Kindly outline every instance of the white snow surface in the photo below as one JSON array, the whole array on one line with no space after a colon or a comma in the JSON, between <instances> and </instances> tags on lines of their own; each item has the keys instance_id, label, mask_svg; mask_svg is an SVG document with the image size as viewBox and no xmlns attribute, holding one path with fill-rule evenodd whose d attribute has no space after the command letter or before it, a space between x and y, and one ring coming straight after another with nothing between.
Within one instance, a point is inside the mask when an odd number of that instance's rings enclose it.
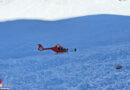
<instances>
[{"instance_id":1,"label":"white snow surface","mask_svg":"<svg viewBox=\"0 0 130 90\"><path fill-rule=\"evenodd\" d=\"M0 77L2 80L2 84L6 86L12 90L129 90L130 86L130 26L130 17L128 16L99 15L92 16L88 16L58 21L51 21L53 22L48 21L30 20L21 20L2 22L0 24L1 31L0 29ZM51 47L57 44L60 44L66 48L72 49L73 48L77 48L77 52L70 52L61 54L57 54L51 51L47 51L39 52L37 49L37 44L41 43L45 47ZM118 64L123 65L121 69L117 70L116 67Z\"/></svg>"},{"instance_id":2,"label":"white snow surface","mask_svg":"<svg viewBox=\"0 0 130 90\"><path fill-rule=\"evenodd\" d=\"M126 15L130 16L130 0L0 0L0 21L12 20L17 19L34 19L51 20L57 20L66 18L70 18L74 17L90 15L97 14L111 14Z\"/></svg>"}]
</instances>

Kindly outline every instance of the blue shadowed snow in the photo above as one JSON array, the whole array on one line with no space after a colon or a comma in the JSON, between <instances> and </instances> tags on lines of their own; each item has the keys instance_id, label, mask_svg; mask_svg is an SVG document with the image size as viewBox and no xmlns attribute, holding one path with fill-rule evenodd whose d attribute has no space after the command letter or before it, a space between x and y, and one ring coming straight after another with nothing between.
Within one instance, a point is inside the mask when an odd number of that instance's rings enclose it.
<instances>
[{"instance_id":1,"label":"blue shadowed snow","mask_svg":"<svg viewBox=\"0 0 130 90\"><path fill-rule=\"evenodd\" d=\"M130 86L130 71L129 73L130 67L130 17L126 16L104 15L94 15L92 16L88 16L57 21L51 21L53 22L48 21L30 20L20 20L4 22L0 22L0 52L1 50L0 57L0 78L2 78L4 85L9 84L11 89L12 90L129 90ZM45 47L51 47L57 44L61 44L61 45L70 49L77 48L77 52L70 52L62 54L55 54L54 52L50 51L39 52L37 49L37 44L41 43ZM118 64L122 64L123 68L119 70L114 69Z\"/></svg>"}]
</instances>

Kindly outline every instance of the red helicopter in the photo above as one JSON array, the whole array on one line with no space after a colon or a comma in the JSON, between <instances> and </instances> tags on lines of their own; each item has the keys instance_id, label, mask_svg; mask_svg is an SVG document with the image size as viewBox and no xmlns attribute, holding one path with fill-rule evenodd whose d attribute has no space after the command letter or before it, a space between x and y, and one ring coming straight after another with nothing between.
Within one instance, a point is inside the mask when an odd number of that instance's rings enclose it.
<instances>
[{"instance_id":1,"label":"red helicopter","mask_svg":"<svg viewBox=\"0 0 130 90\"><path fill-rule=\"evenodd\" d=\"M47 50L51 50L57 53L69 52L68 51L68 49L67 48L63 48L61 45L57 44L56 46L49 48L45 48L40 44L38 44L38 50L41 51Z\"/></svg>"}]
</instances>

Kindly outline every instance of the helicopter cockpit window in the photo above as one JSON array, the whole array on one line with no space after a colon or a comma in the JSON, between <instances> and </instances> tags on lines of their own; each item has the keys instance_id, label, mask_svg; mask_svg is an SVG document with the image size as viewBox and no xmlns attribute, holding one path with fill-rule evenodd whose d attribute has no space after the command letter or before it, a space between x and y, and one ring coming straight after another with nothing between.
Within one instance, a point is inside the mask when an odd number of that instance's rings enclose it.
<instances>
[{"instance_id":1,"label":"helicopter cockpit window","mask_svg":"<svg viewBox=\"0 0 130 90\"><path fill-rule=\"evenodd\" d=\"M64 50L64 48L58 48L58 50Z\"/></svg>"}]
</instances>

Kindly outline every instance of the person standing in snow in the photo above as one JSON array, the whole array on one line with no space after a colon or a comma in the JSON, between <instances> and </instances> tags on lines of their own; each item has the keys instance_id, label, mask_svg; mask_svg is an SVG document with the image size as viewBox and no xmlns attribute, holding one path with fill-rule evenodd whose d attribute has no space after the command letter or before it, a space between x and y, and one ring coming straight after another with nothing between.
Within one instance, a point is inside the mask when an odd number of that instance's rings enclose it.
<instances>
[{"instance_id":1,"label":"person standing in snow","mask_svg":"<svg viewBox=\"0 0 130 90\"><path fill-rule=\"evenodd\" d=\"M2 88L3 87L1 78L0 80L0 88Z\"/></svg>"}]
</instances>

